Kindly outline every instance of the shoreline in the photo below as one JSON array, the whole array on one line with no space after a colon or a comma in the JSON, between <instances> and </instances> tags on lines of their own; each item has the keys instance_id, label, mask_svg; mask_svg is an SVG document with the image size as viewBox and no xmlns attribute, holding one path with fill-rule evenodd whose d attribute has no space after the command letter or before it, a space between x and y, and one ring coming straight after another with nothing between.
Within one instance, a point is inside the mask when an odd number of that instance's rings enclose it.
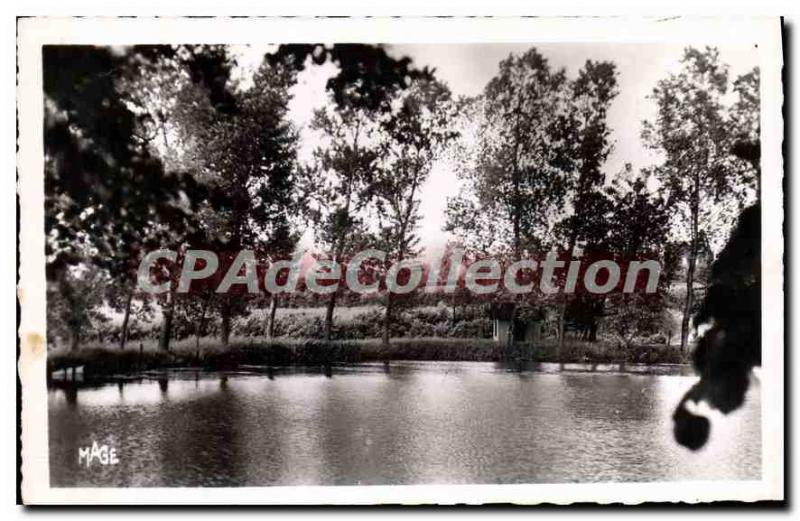
<instances>
[{"instance_id":1,"label":"shoreline","mask_svg":"<svg viewBox=\"0 0 800 521\"><path fill-rule=\"evenodd\" d=\"M452 368L450 364L492 364L496 373L530 373L544 375L562 375L615 376L621 375L638 376L696 376L691 364L602 364L523 361L503 361L499 362L394 360L381 362L335 363L328 365L252 366L248 365L228 370L217 370L194 366L165 368L146 370L130 374L119 374L97 375L89 379L74 379L62 377L62 370L52 375L46 387L51 390L93 388L116 384L155 382L163 384L165 380L194 380L216 378L224 380L240 377L266 377L272 379L294 375L336 377L345 375L382 373L389 375L411 374L416 371L440 371L445 374L459 373L459 368ZM444 364L437 367L430 364Z\"/></svg>"},{"instance_id":2,"label":"shoreline","mask_svg":"<svg viewBox=\"0 0 800 521\"><path fill-rule=\"evenodd\" d=\"M412 338L395 338L387 346L379 339L347 340L289 339L279 338L271 340L239 340L226 346L195 348L186 344L167 352L133 347L125 350L111 347L90 347L72 351L56 351L48 353L47 367L49 380L53 373L64 370L79 371L84 379L100 379L113 375L123 376L156 370L190 369L206 371L233 371L248 367L289 367L407 361L555 363L560 364L593 364L686 365L687 361L682 358L675 348L640 346L628 349L578 342L565 343L560 353L554 344L530 345L518 344L511 350L490 339Z\"/></svg>"}]
</instances>

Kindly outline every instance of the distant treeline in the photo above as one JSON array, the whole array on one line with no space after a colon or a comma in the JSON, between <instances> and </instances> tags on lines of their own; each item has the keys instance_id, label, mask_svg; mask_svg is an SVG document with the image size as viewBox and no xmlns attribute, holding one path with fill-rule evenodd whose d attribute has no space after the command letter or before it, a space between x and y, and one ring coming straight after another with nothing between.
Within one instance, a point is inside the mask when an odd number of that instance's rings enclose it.
<instances>
[{"instance_id":1,"label":"distant treeline","mask_svg":"<svg viewBox=\"0 0 800 521\"><path fill-rule=\"evenodd\" d=\"M658 152L661 162L638 169L630 165L610 176L604 169L614 141L607 115L618 93L616 64L588 60L573 78L534 48L505 58L481 95L456 98L431 69L394 55L381 45L280 45L252 71L241 69L235 47L216 45L135 46L131 47L51 46L43 47L48 335L75 351L97 341L126 350L130 339L157 337L158 349L167 352L175 339L215 337L224 350L234 337L380 338L384 346L401 337L486 337L491 302L512 302L514 319L532 311L546 323L546 340L565 350L571 335L632 350L654 338L677 339L684 352L710 261L720 249L738 212L757 197L759 143L759 70L732 79L716 48L685 49L678 72L668 74L652 88L653 119L643 122L642 145ZM338 290L313 301L325 311L311 319L277 317L279 307L305 305L298 297L265 295L253 300L198 287L190 299L177 298L178 269L156 273L170 288L156 299L137 294L135 273L143 252L156 249L271 252L276 258L290 258L305 231L311 231L317 256L337 263L368 247L387 252L386 265L420 256L421 192L438 161L447 161L462 181L460 194L448 200L446 212L447 251L460 247L517 260L532 252L557 250L576 257L587 251L612 252L626 258L657 257L663 269L656 295L512 295L500 292L487 301L456 291L441 307L463 309L456 319L413 309L429 302L423 294L379 295L380 311L338 322L336 309L349 299ZM326 64L335 66L326 86L327 99L304 129L289 114L301 73ZM253 319L255 309L264 310L261 321Z\"/></svg>"}]
</instances>

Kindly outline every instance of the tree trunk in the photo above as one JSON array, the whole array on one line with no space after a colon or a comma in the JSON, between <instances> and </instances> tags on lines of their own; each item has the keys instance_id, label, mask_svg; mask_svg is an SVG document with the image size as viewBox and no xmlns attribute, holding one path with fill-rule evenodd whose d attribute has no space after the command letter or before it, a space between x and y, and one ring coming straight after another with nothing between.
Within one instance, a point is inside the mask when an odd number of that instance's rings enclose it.
<instances>
[{"instance_id":1,"label":"tree trunk","mask_svg":"<svg viewBox=\"0 0 800 521\"><path fill-rule=\"evenodd\" d=\"M129 320L134 290L133 285L129 291L127 296L124 315L121 332L120 343L120 350L124 350L126 344L128 333Z\"/></svg>"},{"instance_id":2,"label":"tree trunk","mask_svg":"<svg viewBox=\"0 0 800 521\"><path fill-rule=\"evenodd\" d=\"M174 296L171 288L167 295L167 302L163 309L163 315L162 328L159 343L159 350L168 352L170 349L171 330L174 308Z\"/></svg>"},{"instance_id":3,"label":"tree trunk","mask_svg":"<svg viewBox=\"0 0 800 521\"><path fill-rule=\"evenodd\" d=\"M269 338L273 338L275 330L275 322L276 312L279 304L277 295L272 295L270 304L270 308L268 325L267 334Z\"/></svg>"},{"instance_id":4,"label":"tree trunk","mask_svg":"<svg viewBox=\"0 0 800 521\"><path fill-rule=\"evenodd\" d=\"M80 338L80 334L78 330L74 328L71 332L71 344L70 351L77 351L79 348Z\"/></svg>"},{"instance_id":5,"label":"tree trunk","mask_svg":"<svg viewBox=\"0 0 800 521\"><path fill-rule=\"evenodd\" d=\"M691 209L692 215L690 247L686 281L686 296L684 305L681 329L681 338L680 349L681 353L685 353L688 343L691 313L693 306L693 294L697 252L698 229L699 207L699 182L696 174L695 189L693 196Z\"/></svg>"},{"instance_id":6,"label":"tree trunk","mask_svg":"<svg viewBox=\"0 0 800 521\"><path fill-rule=\"evenodd\" d=\"M557 359L561 362L561 358L564 344L566 327L565 326L565 321L567 305L567 295L565 291L565 287L562 286L560 294L560 298L558 324L558 333L556 355ZM570 259L571 257L572 247L570 247Z\"/></svg>"},{"instance_id":7,"label":"tree trunk","mask_svg":"<svg viewBox=\"0 0 800 521\"><path fill-rule=\"evenodd\" d=\"M204 300L204 301L200 317L195 328L195 337L196 335L195 349L196 357L199 358L199 354L200 340L205 328L205 320L208 304L209 298Z\"/></svg>"},{"instance_id":8,"label":"tree trunk","mask_svg":"<svg viewBox=\"0 0 800 521\"><path fill-rule=\"evenodd\" d=\"M510 357L515 352L514 348L515 344L514 340L515 334L516 316L517 308L515 303L510 316L510 324L508 330L505 344L506 358Z\"/></svg>"},{"instance_id":9,"label":"tree trunk","mask_svg":"<svg viewBox=\"0 0 800 521\"><path fill-rule=\"evenodd\" d=\"M681 353L685 353L687 348L690 324L690 319L693 302L693 289L696 254L693 247L690 252L686 283L686 292L687 292L684 304L683 314L681 326L681 336L680 349Z\"/></svg>"},{"instance_id":10,"label":"tree trunk","mask_svg":"<svg viewBox=\"0 0 800 521\"><path fill-rule=\"evenodd\" d=\"M560 359L561 352L564 344L565 328L565 320L568 297L565 290L566 288L566 279L564 284L561 288L561 300L559 312L559 320L558 324L559 330L558 334L557 355ZM567 270L569 270L569 263L573 258L574 248L577 241L577 232L573 231L571 234L568 246L569 260L567 264Z\"/></svg>"},{"instance_id":11,"label":"tree trunk","mask_svg":"<svg viewBox=\"0 0 800 521\"><path fill-rule=\"evenodd\" d=\"M325 340L331 340L333 323L334 313L336 302L337 292L333 292L330 296L327 304L324 328Z\"/></svg>"},{"instance_id":12,"label":"tree trunk","mask_svg":"<svg viewBox=\"0 0 800 521\"><path fill-rule=\"evenodd\" d=\"M382 342L384 345L388 345L390 341L391 315L392 315L393 301L392 294L387 288L386 301L386 306L384 318L383 331Z\"/></svg>"},{"instance_id":13,"label":"tree trunk","mask_svg":"<svg viewBox=\"0 0 800 521\"><path fill-rule=\"evenodd\" d=\"M170 348L171 331L174 308L174 301L172 273L170 273L170 277L169 290L167 296L167 304L163 311L163 316L162 329L159 341L159 350L169 352ZM165 125L166 119L162 114L160 123L160 127L162 134L162 138L165 150L170 151L170 146Z\"/></svg>"},{"instance_id":14,"label":"tree trunk","mask_svg":"<svg viewBox=\"0 0 800 521\"><path fill-rule=\"evenodd\" d=\"M519 261L521 256L521 232L519 218L515 213L513 220L513 239L514 261Z\"/></svg>"},{"instance_id":15,"label":"tree trunk","mask_svg":"<svg viewBox=\"0 0 800 521\"><path fill-rule=\"evenodd\" d=\"M231 311L230 306L228 302L224 302L221 308L221 316L220 339L223 348L227 348L229 344L229 341L231 329Z\"/></svg>"}]
</instances>

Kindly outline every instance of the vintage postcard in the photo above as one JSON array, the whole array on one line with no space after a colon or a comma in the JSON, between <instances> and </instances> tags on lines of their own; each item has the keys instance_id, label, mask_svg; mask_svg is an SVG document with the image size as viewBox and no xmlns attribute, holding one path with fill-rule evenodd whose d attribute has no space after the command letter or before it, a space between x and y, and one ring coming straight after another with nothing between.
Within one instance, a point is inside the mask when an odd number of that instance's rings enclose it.
<instances>
[{"instance_id":1,"label":"vintage postcard","mask_svg":"<svg viewBox=\"0 0 800 521\"><path fill-rule=\"evenodd\" d=\"M18 296L21 309L18 370L22 385L22 499L27 504L559 504L784 500L782 45L781 19L485 18L27 18L18 21L18 192L21 210Z\"/></svg>"}]
</instances>

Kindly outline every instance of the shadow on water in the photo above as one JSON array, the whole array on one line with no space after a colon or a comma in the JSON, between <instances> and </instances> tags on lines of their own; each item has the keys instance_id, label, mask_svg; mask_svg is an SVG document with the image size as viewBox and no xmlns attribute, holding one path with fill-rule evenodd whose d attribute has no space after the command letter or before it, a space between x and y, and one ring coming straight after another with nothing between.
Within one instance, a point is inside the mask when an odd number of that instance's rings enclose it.
<instances>
[{"instance_id":1,"label":"shadow on water","mask_svg":"<svg viewBox=\"0 0 800 521\"><path fill-rule=\"evenodd\" d=\"M157 379L159 389L162 395L162 396L166 397L168 393L169 385L169 380L168 376L164 375Z\"/></svg>"},{"instance_id":2,"label":"shadow on water","mask_svg":"<svg viewBox=\"0 0 800 521\"><path fill-rule=\"evenodd\" d=\"M72 386L66 386L62 389L67 403L70 409L74 409L77 407L78 391L78 386L74 385Z\"/></svg>"},{"instance_id":3,"label":"shadow on water","mask_svg":"<svg viewBox=\"0 0 800 521\"><path fill-rule=\"evenodd\" d=\"M498 371L507 372L520 373L539 372L541 369L541 362L526 360L506 360L506 361L495 362L495 366Z\"/></svg>"}]
</instances>

